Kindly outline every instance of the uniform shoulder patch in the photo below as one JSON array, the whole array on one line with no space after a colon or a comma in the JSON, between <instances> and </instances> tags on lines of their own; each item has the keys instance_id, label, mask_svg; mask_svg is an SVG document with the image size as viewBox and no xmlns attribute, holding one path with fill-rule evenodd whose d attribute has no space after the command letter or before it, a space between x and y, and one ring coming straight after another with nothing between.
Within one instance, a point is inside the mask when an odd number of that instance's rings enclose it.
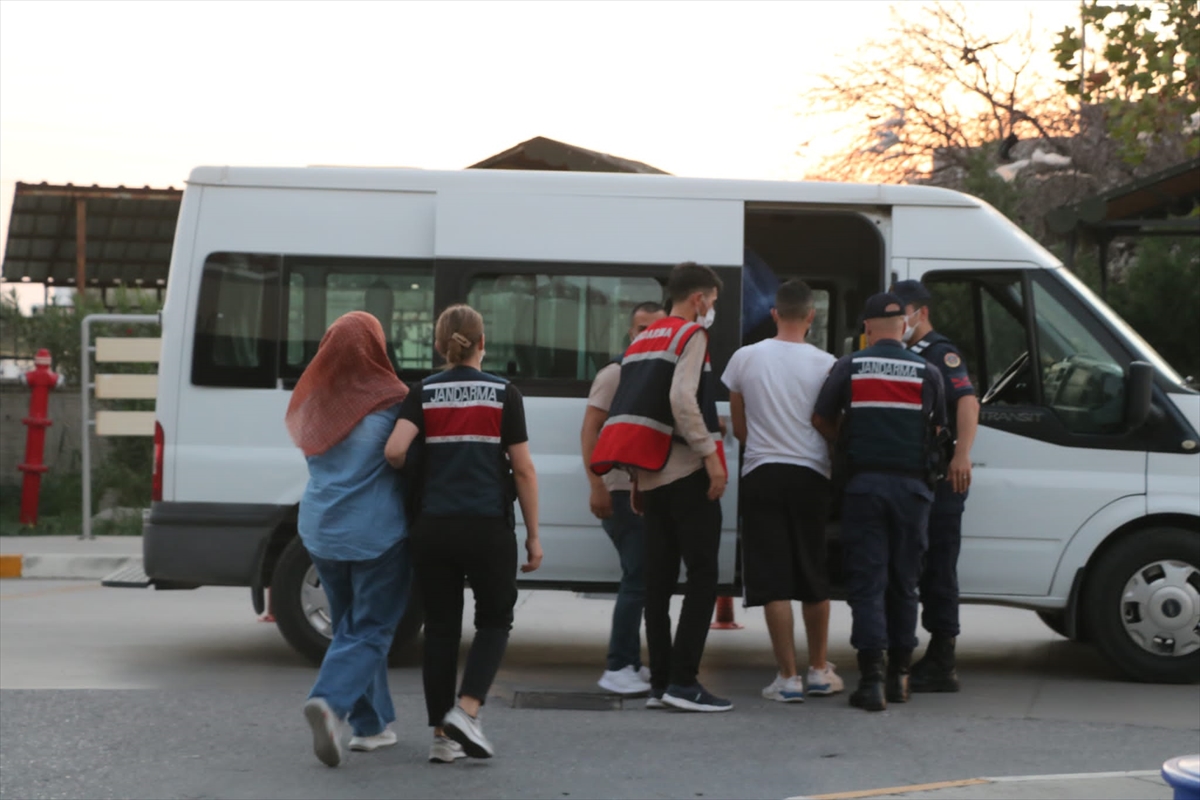
<instances>
[{"instance_id":1,"label":"uniform shoulder patch","mask_svg":"<svg viewBox=\"0 0 1200 800\"><path fill-rule=\"evenodd\" d=\"M962 364L961 358L955 352L947 352L944 357L944 365L952 369L957 368Z\"/></svg>"}]
</instances>

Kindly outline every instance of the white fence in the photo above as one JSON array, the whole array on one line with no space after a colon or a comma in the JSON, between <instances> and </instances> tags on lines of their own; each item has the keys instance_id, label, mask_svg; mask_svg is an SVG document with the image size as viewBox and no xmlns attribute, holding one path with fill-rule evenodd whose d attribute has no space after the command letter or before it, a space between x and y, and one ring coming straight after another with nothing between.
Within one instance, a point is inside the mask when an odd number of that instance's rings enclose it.
<instances>
[{"instance_id":1,"label":"white fence","mask_svg":"<svg viewBox=\"0 0 1200 800\"><path fill-rule=\"evenodd\" d=\"M93 390L97 399L156 399L158 375L126 374L97 374L93 384L91 374L91 358L93 354L98 365L106 363L159 363L161 348L161 338L102 337L91 343L91 326L95 323L116 323L161 324L161 315L93 314L84 318L81 325L81 388L82 432L81 439L83 528L81 538L92 539L91 487L91 458L90 435L93 429L97 436L154 436L155 413L151 411L124 411L98 410L93 421L91 397Z\"/></svg>"}]
</instances>

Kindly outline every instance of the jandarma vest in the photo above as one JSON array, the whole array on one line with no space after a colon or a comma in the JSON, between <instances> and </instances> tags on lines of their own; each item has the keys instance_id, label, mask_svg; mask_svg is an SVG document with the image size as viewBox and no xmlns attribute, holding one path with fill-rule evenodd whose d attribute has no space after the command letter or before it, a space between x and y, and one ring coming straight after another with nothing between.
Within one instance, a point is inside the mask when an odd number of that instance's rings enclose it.
<instances>
[{"instance_id":1,"label":"jandarma vest","mask_svg":"<svg viewBox=\"0 0 1200 800\"><path fill-rule=\"evenodd\" d=\"M670 454L675 425L669 395L676 366L684 349L694 335L708 335L700 325L675 317L666 317L648 328L634 340L621 359L620 381L592 456L591 467L595 474L604 475L615 467L628 467L655 472L664 469ZM707 428L713 437L723 466L725 459L716 406L716 383L707 352L697 398Z\"/></svg>"},{"instance_id":2,"label":"jandarma vest","mask_svg":"<svg viewBox=\"0 0 1200 800\"><path fill-rule=\"evenodd\" d=\"M421 398L424 426L421 513L433 516L509 517L512 512L511 468L501 442L502 417L508 382L502 378L470 368L458 367L430 377L421 383Z\"/></svg>"},{"instance_id":3,"label":"jandarma vest","mask_svg":"<svg viewBox=\"0 0 1200 800\"><path fill-rule=\"evenodd\" d=\"M923 358L899 347L875 345L858 352L851 358L851 379L850 406L845 424L846 459L851 472L879 471L907 473L923 478L927 466L931 429L929 415L922 402L927 365Z\"/></svg>"}]
</instances>

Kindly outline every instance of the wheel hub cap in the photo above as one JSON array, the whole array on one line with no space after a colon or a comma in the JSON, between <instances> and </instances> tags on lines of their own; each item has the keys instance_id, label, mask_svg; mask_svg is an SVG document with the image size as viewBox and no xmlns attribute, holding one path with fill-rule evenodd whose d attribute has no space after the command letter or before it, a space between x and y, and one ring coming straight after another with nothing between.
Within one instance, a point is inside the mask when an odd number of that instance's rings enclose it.
<instances>
[{"instance_id":1,"label":"wheel hub cap","mask_svg":"<svg viewBox=\"0 0 1200 800\"><path fill-rule=\"evenodd\" d=\"M1121 601L1121 614L1126 633L1143 649L1157 655L1179 657L1200 650L1200 569L1182 561L1162 560L1145 565L1134 573L1125 586Z\"/></svg>"},{"instance_id":2,"label":"wheel hub cap","mask_svg":"<svg viewBox=\"0 0 1200 800\"><path fill-rule=\"evenodd\" d=\"M318 574L314 566L310 566L305 574L301 590L301 605L305 617L317 632L327 638L332 638L332 626L329 608L328 599L321 585Z\"/></svg>"}]
</instances>

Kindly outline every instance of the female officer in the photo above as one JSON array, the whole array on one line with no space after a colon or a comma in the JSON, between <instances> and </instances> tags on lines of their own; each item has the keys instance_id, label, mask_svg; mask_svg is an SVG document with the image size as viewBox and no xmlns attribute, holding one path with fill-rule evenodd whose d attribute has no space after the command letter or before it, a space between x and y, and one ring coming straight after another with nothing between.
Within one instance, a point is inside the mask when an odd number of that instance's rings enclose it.
<instances>
[{"instance_id":1,"label":"female officer","mask_svg":"<svg viewBox=\"0 0 1200 800\"><path fill-rule=\"evenodd\" d=\"M396 743L396 735L388 726L396 719L387 683L387 655L407 602L411 578L403 494L397 475L386 463L383 450L408 390L393 371L380 322L367 312L354 311L336 320L321 340L317 353L294 388L285 419L290 436L306 457L309 477L300 505L297 530L316 568L329 603L334 634L303 712L313 731L314 753L331 768L342 762L341 724L347 717L352 728L351 750L371 750Z\"/></svg>"},{"instance_id":2,"label":"female officer","mask_svg":"<svg viewBox=\"0 0 1200 800\"><path fill-rule=\"evenodd\" d=\"M386 457L393 466L403 468L415 441L421 442L421 453L407 471L419 480L419 516L411 532L414 566L426 614L423 676L429 723L435 729L430 761L450 762L463 755L488 759L495 752L482 731L478 716L503 656L511 627L516 596L517 559L513 510L514 488L526 526L524 573L538 569L543 557L538 535L537 481L529 450L522 398L517 389L502 378L480 371L485 345L482 316L468 305L455 305L441 313L435 327L435 349L448 361L447 370L427 379L407 397L386 447ZM456 706L455 691L465 578L474 593L476 633L468 655Z\"/></svg>"}]
</instances>

